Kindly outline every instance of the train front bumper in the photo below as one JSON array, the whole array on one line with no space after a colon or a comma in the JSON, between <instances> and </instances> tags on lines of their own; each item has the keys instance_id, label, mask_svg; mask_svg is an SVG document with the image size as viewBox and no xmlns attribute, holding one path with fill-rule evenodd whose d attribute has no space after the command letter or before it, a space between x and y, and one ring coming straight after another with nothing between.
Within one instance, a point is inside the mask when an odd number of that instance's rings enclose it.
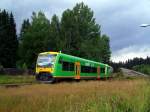
<instances>
[{"instance_id":1,"label":"train front bumper","mask_svg":"<svg viewBox=\"0 0 150 112\"><path fill-rule=\"evenodd\" d=\"M48 67L50 68L42 67L37 67L36 70L36 74L43 73L53 73L54 69L53 71L53 68Z\"/></svg>"},{"instance_id":2,"label":"train front bumper","mask_svg":"<svg viewBox=\"0 0 150 112\"><path fill-rule=\"evenodd\" d=\"M47 68L41 67L37 67L36 70L36 80L41 81L49 81L53 80L53 68Z\"/></svg>"}]
</instances>

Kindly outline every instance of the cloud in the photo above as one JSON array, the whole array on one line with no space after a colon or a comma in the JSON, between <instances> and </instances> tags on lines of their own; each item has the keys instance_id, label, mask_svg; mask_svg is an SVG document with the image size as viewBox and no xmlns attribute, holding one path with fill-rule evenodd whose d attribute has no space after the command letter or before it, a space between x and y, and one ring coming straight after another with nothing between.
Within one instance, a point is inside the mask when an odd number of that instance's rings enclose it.
<instances>
[{"instance_id":1,"label":"cloud","mask_svg":"<svg viewBox=\"0 0 150 112\"><path fill-rule=\"evenodd\" d=\"M124 62L129 59L134 59L132 58L138 57L147 58L145 57L150 56L150 45L138 46L137 46L133 45L135 46L130 46L122 49L113 53L112 56L111 60L114 62L119 62L120 61Z\"/></svg>"}]
</instances>

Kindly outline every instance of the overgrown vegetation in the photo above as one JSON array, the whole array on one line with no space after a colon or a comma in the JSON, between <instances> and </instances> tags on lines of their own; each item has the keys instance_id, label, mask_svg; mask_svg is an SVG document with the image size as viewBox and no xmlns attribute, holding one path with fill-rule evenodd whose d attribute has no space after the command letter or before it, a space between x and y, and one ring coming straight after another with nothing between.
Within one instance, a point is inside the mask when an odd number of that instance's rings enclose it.
<instances>
[{"instance_id":1,"label":"overgrown vegetation","mask_svg":"<svg viewBox=\"0 0 150 112\"><path fill-rule=\"evenodd\" d=\"M137 79L129 80L125 79L127 80L117 80L109 81L111 80L103 81L88 81L84 82L84 81L76 83L63 83L51 85L47 85L43 84L37 85L24 86L17 88L8 88L0 87L0 100L0 111L5 112L11 111L12 112L47 112L149 112L150 110L150 81L145 79Z\"/></svg>"},{"instance_id":2,"label":"overgrown vegetation","mask_svg":"<svg viewBox=\"0 0 150 112\"><path fill-rule=\"evenodd\" d=\"M110 65L114 68L114 72L118 72L119 70L119 68L124 67L124 68L133 69L134 66L138 66L134 68L136 70L140 72L141 71L144 73L142 69L142 67L146 66L145 67L144 69L146 69L144 71L146 72L148 70L148 66L150 66L150 57L148 57L144 59L142 58L138 58L130 59L125 62L113 63L115 62L110 62Z\"/></svg>"},{"instance_id":3,"label":"overgrown vegetation","mask_svg":"<svg viewBox=\"0 0 150 112\"><path fill-rule=\"evenodd\" d=\"M143 65L137 65L133 67L133 70L138 71L145 74L150 75L150 65L146 65L142 64Z\"/></svg>"},{"instance_id":4,"label":"overgrown vegetation","mask_svg":"<svg viewBox=\"0 0 150 112\"><path fill-rule=\"evenodd\" d=\"M28 75L14 76L10 75L12 76L8 75L0 75L0 84L17 84L30 83L35 83L35 76Z\"/></svg>"}]
</instances>

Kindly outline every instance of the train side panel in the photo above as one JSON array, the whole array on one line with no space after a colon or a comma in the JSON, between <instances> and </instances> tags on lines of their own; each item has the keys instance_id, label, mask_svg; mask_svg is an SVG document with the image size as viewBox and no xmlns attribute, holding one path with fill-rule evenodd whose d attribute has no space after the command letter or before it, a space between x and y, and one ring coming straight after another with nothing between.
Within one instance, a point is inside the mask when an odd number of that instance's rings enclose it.
<instances>
[{"instance_id":1,"label":"train side panel","mask_svg":"<svg viewBox=\"0 0 150 112\"><path fill-rule=\"evenodd\" d=\"M75 78L76 76L76 72L75 63L78 62L80 63L80 78L97 78L98 76L97 68L100 67L100 76L99 76L100 78L109 77L110 75L108 71L109 71L109 66L105 64L102 64L95 62L83 59L72 56L67 55L63 54L58 54L55 65L54 73L54 77L63 78ZM92 72L88 71L87 67L92 67L93 71Z\"/></svg>"}]
</instances>

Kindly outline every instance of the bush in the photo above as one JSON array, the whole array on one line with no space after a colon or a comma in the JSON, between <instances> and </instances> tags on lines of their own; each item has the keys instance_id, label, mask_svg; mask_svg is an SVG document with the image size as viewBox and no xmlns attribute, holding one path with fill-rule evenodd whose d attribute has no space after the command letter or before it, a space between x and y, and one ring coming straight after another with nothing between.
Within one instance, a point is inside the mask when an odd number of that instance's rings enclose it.
<instances>
[{"instance_id":1,"label":"bush","mask_svg":"<svg viewBox=\"0 0 150 112\"><path fill-rule=\"evenodd\" d=\"M150 65L146 65L142 64L143 65L137 65L133 67L133 70L140 72L145 74L150 75Z\"/></svg>"}]
</instances>

